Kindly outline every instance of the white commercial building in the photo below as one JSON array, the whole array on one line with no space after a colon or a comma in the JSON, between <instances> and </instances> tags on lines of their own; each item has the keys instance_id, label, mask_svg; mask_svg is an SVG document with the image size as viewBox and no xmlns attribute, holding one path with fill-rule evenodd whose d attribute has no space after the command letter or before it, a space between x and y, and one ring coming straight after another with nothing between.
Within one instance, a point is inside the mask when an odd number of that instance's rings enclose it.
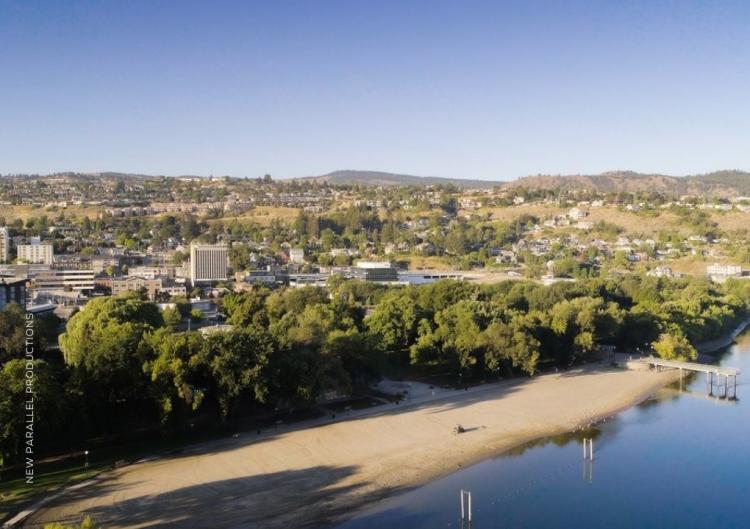
<instances>
[{"instance_id":1,"label":"white commercial building","mask_svg":"<svg viewBox=\"0 0 750 529\"><path fill-rule=\"evenodd\" d=\"M399 280L397 270L389 261L358 261L355 268L353 270L355 276L368 281L390 282Z\"/></svg>"},{"instance_id":2,"label":"white commercial building","mask_svg":"<svg viewBox=\"0 0 750 529\"><path fill-rule=\"evenodd\" d=\"M140 277L146 279L155 279L160 277L171 278L176 277L177 268L174 266L163 266L159 267L153 266L136 266L128 269L128 275Z\"/></svg>"},{"instance_id":3,"label":"white commercial building","mask_svg":"<svg viewBox=\"0 0 750 529\"><path fill-rule=\"evenodd\" d=\"M36 291L58 291L89 292L94 289L94 273L93 269L51 269L34 274L32 281Z\"/></svg>"},{"instance_id":4,"label":"white commercial building","mask_svg":"<svg viewBox=\"0 0 750 529\"><path fill-rule=\"evenodd\" d=\"M54 256L53 248L53 244L34 243L30 244L20 244L17 248L17 258L19 262L34 264L52 264Z\"/></svg>"},{"instance_id":5,"label":"white commercial building","mask_svg":"<svg viewBox=\"0 0 750 529\"><path fill-rule=\"evenodd\" d=\"M190 279L193 284L209 284L215 281L224 281L228 279L228 246L225 244L191 244L190 249Z\"/></svg>"}]
</instances>

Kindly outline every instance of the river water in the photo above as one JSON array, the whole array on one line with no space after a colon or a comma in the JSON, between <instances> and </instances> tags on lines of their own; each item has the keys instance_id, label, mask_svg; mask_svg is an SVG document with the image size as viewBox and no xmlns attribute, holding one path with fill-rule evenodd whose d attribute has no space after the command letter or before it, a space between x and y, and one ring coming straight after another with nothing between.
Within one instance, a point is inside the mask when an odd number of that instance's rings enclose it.
<instances>
[{"instance_id":1,"label":"river water","mask_svg":"<svg viewBox=\"0 0 750 529\"><path fill-rule=\"evenodd\" d=\"M619 529L674 529L750 528L750 331L746 330L720 357L719 364L740 368L736 400L717 399L708 395L705 375L696 375L661 391L645 402L593 427L588 431L540 440L493 459L486 460L423 486L384 501L350 521L339 525L336 529L444 529L469 527L460 520L459 490L464 489L472 492L472 529L532 528L537 529ZM594 462L583 462L583 436L594 438Z\"/></svg>"}]
</instances>

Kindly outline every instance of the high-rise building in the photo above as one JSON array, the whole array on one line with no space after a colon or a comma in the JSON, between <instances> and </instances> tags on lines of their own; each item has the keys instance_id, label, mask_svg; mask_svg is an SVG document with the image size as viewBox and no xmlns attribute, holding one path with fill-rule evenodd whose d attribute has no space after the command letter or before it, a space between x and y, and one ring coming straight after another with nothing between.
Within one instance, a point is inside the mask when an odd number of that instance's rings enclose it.
<instances>
[{"instance_id":1,"label":"high-rise building","mask_svg":"<svg viewBox=\"0 0 750 529\"><path fill-rule=\"evenodd\" d=\"M10 240L8 230L4 227L0 227L0 262L4 263L8 262L10 250Z\"/></svg>"},{"instance_id":2,"label":"high-rise building","mask_svg":"<svg viewBox=\"0 0 750 529\"><path fill-rule=\"evenodd\" d=\"M52 264L54 259L53 244L44 244L36 241L29 244L19 244L17 247L17 257L18 261L33 264Z\"/></svg>"},{"instance_id":3,"label":"high-rise building","mask_svg":"<svg viewBox=\"0 0 750 529\"><path fill-rule=\"evenodd\" d=\"M209 284L215 281L224 281L228 279L228 246L225 244L191 244L190 249L190 279L194 285L201 284Z\"/></svg>"}]
</instances>

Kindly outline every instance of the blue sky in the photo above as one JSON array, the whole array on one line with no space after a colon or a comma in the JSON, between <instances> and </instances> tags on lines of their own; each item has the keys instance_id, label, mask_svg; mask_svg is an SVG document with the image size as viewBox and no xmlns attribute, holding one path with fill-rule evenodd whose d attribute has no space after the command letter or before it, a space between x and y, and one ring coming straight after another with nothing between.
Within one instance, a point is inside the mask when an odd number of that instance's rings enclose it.
<instances>
[{"instance_id":1,"label":"blue sky","mask_svg":"<svg viewBox=\"0 0 750 529\"><path fill-rule=\"evenodd\" d=\"M465 178L508 179L535 173L587 173L618 169L686 174L726 168L750 169L750 2L630 1L491 2L266 0L262 2L54 1L0 0L0 173L113 170L157 174L214 174L256 177L268 172L277 177L315 175L338 169L368 169Z\"/></svg>"}]
</instances>

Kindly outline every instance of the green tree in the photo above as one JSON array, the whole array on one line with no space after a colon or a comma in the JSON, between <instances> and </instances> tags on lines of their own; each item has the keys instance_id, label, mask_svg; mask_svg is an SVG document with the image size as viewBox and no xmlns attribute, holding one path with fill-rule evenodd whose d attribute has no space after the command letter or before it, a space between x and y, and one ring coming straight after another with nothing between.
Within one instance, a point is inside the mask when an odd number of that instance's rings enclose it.
<instances>
[{"instance_id":1,"label":"green tree","mask_svg":"<svg viewBox=\"0 0 750 529\"><path fill-rule=\"evenodd\" d=\"M250 269L252 265L251 253L248 247L243 244L233 244L229 252L229 259L230 265L234 271L240 271Z\"/></svg>"},{"instance_id":2,"label":"green tree","mask_svg":"<svg viewBox=\"0 0 750 529\"><path fill-rule=\"evenodd\" d=\"M166 327L175 332L179 327L182 321L182 316L177 308L167 308L163 310L162 315L165 327Z\"/></svg>"},{"instance_id":3,"label":"green tree","mask_svg":"<svg viewBox=\"0 0 750 529\"><path fill-rule=\"evenodd\" d=\"M9 303L0 313L0 367L3 363L15 358L20 358L24 356L26 313L17 303Z\"/></svg>"},{"instance_id":4,"label":"green tree","mask_svg":"<svg viewBox=\"0 0 750 529\"><path fill-rule=\"evenodd\" d=\"M347 330L336 329L327 334L323 350L324 354L337 358L348 375L352 385L363 384L378 376L382 369L384 360L381 352L377 345L377 337L367 332L361 332L354 328Z\"/></svg>"},{"instance_id":5,"label":"green tree","mask_svg":"<svg viewBox=\"0 0 750 529\"><path fill-rule=\"evenodd\" d=\"M254 325L260 328L267 328L269 323L268 313L266 309L266 301L269 295L270 291L264 288L253 288L253 291L227 294L221 301L223 310L228 316L228 322L232 324L241 326Z\"/></svg>"},{"instance_id":6,"label":"green tree","mask_svg":"<svg viewBox=\"0 0 750 529\"><path fill-rule=\"evenodd\" d=\"M189 255L187 252L183 252L178 250L179 251L175 251L173 255L171 260L173 265L181 265L181 264L189 259Z\"/></svg>"},{"instance_id":7,"label":"green tree","mask_svg":"<svg viewBox=\"0 0 750 529\"><path fill-rule=\"evenodd\" d=\"M189 316L191 321L196 323L201 321L203 320L204 314L200 309L194 308L189 311L190 312Z\"/></svg>"},{"instance_id":8,"label":"green tree","mask_svg":"<svg viewBox=\"0 0 750 529\"><path fill-rule=\"evenodd\" d=\"M60 336L60 343L65 362L74 368L75 390L83 395L95 422L102 428L123 427L126 423L125 416L142 417L147 415L139 408L139 404L148 401L148 377L142 368L149 359L149 350L144 345L144 335L163 325L162 316L155 304L140 299L131 293L115 297L93 299L69 320L65 333Z\"/></svg>"},{"instance_id":9,"label":"green tree","mask_svg":"<svg viewBox=\"0 0 750 529\"><path fill-rule=\"evenodd\" d=\"M146 370L149 374L152 382L151 391L159 407L163 424L175 416L184 416L189 411L196 411L203 404L208 389L212 384L208 368L204 340L198 332L175 333L165 327L149 334L146 339L152 351L154 360L146 364Z\"/></svg>"},{"instance_id":10,"label":"green tree","mask_svg":"<svg viewBox=\"0 0 750 529\"><path fill-rule=\"evenodd\" d=\"M417 307L415 301L404 291L395 290L387 293L366 321L368 328L380 338L380 346L387 351L398 350L409 347L414 341L416 337L416 326L418 319Z\"/></svg>"},{"instance_id":11,"label":"green tree","mask_svg":"<svg viewBox=\"0 0 750 529\"><path fill-rule=\"evenodd\" d=\"M65 409L64 394L59 370L44 360L34 360L29 367L26 360L16 359L6 362L0 369L0 467L6 462L15 462L23 457L26 438L26 406L29 396L33 396L33 408L35 431L34 454L50 446L64 420ZM28 386L27 373L33 373L33 386ZM32 387L33 395L27 392L27 387Z\"/></svg>"},{"instance_id":12,"label":"green tree","mask_svg":"<svg viewBox=\"0 0 750 529\"><path fill-rule=\"evenodd\" d=\"M479 341L485 348L485 363L488 369L495 371L500 369L504 364L508 363L530 375L535 374L540 355L540 343L532 333L532 323L525 317L519 315L513 317L510 323L494 322L478 337Z\"/></svg>"},{"instance_id":13,"label":"green tree","mask_svg":"<svg viewBox=\"0 0 750 529\"><path fill-rule=\"evenodd\" d=\"M90 516L85 516L80 524L63 524L56 522L44 525L44 529L99 529L100 526L94 522Z\"/></svg>"},{"instance_id":14,"label":"green tree","mask_svg":"<svg viewBox=\"0 0 750 529\"><path fill-rule=\"evenodd\" d=\"M267 371L274 347L271 338L267 333L257 330L240 330L227 333L213 333L206 338L202 353L203 361L211 374L215 386L216 396L222 416L227 417L243 394L258 402L264 402L268 399L271 389L269 382L272 378Z\"/></svg>"},{"instance_id":15,"label":"green tree","mask_svg":"<svg viewBox=\"0 0 750 529\"><path fill-rule=\"evenodd\" d=\"M671 360L688 361L697 359L698 355L697 351L687 339L684 335L668 332L660 335L658 340L652 344L654 350L658 356L667 360Z\"/></svg>"}]
</instances>

